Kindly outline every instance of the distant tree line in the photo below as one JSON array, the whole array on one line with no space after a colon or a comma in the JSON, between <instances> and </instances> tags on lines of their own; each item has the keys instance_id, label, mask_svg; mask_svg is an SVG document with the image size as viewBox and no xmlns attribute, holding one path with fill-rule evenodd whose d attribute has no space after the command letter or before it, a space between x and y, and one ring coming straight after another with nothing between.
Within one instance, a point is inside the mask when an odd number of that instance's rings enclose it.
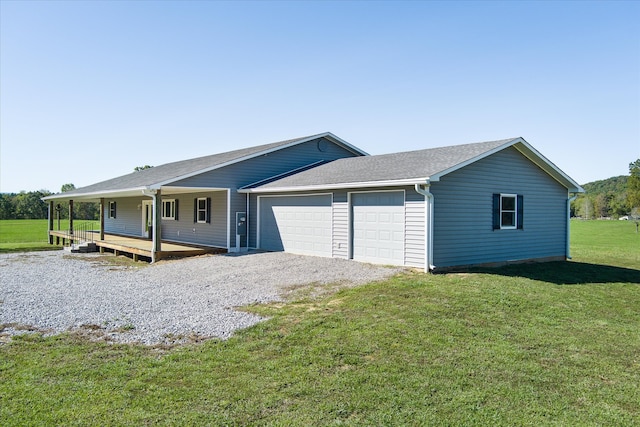
<instances>
[{"instance_id":1,"label":"distant tree line","mask_svg":"<svg viewBox=\"0 0 640 427\"><path fill-rule=\"evenodd\" d=\"M49 190L43 190L15 193L0 193L0 219L46 219L48 216L48 204L40 199L53 194ZM91 220L95 220L99 219L99 204L92 202L76 202L74 205L74 219ZM69 207L68 202L54 202L54 206L59 209L54 210L54 218L57 219L59 214L61 219L68 219L69 215ZM76 188L73 184L64 184L61 189L62 193Z\"/></svg>"},{"instance_id":2,"label":"distant tree line","mask_svg":"<svg viewBox=\"0 0 640 427\"><path fill-rule=\"evenodd\" d=\"M48 216L48 203L41 200L41 198L54 194L47 190L41 190L28 192L23 191L19 193L0 193L0 219L46 219ZM74 202L74 219L91 220L95 220L99 219L100 209L99 203L91 202ZM54 203L54 218L68 219L69 215L69 203L63 201ZM61 191L62 193L76 189L75 185L71 183L62 184ZM134 171L138 172L154 167L149 165L135 166Z\"/></svg>"},{"instance_id":3,"label":"distant tree line","mask_svg":"<svg viewBox=\"0 0 640 427\"><path fill-rule=\"evenodd\" d=\"M585 219L610 218L618 218L624 216L630 216L637 217L640 213L640 159L629 164L630 176L619 176L582 185L586 192L580 195L572 202L571 209L571 215Z\"/></svg>"}]
</instances>

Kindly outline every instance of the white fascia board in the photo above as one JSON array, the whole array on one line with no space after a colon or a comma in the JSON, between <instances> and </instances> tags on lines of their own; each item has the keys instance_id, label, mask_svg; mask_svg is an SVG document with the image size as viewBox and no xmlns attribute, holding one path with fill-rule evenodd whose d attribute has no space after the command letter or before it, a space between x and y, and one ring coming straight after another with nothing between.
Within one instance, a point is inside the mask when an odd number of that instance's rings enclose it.
<instances>
[{"instance_id":1,"label":"white fascia board","mask_svg":"<svg viewBox=\"0 0 640 427\"><path fill-rule=\"evenodd\" d=\"M247 189L241 189L237 191L240 193L250 193L254 194L259 193L273 193L290 192L313 191L324 190L347 189L362 188L385 187L403 186L419 184L424 184L428 182L429 178L410 178L412 179L380 181L358 182L354 182L330 184L326 184L302 186L278 187Z\"/></svg>"},{"instance_id":2,"label":"white fascia board","mask_svg":"<svg viewBox=\"0 0 640 427\"><path fill-rule=\"evenodd\" d=\"M357 154L360 154L367 157L370 153L366 152L359 148L338 137L330 132L327 132L323 134L317 135L312 139L316 139L320 137L326 137L332 139L340 145L342 145L349 150Z\"/></svg>"},{"instance_id":3,"label":"white fascia board","mask_svg":"<svg viewBox=\"0 0 640 427\"><path fill-rule=\"evenodd\" d=\"M334 135L329 132L310 136L300 140L294 141L290 143L265 150L242 157L217 165L196 171L176 177L154 184L152 188L158 188L165 185L218 169L244 161L272 153L287 148L308 142L319 138L326 137L341 145L350 151L354 152L355 154L368 155L367 153L350 144Z\"/></svg>"},{"instance_id":4,"label":"white fascia board","mask_svg":"<svg viewBox=\"0 0 640 427\"><path fill-rule=\"evenodd\" d=\"M226 191L228 188L206 187L169 187L171 186L160 187L155 185L146 187L138 187L126 189L100 191L85 193L70 194L66 193L61 193L44 197L42 200L97 200L101 198L116 197L133 197L140 196L151 197L155 191L160 190L163 195L187 193L194 193L216 191Z\"/></svg>"},{"instance_id":5,"label":"white fascia board","mask_svg":"<svg viewBox=\"0 0 640 427\"><path fill-rule=\"evenodd\" d=\"M86 193L74 193L76 194L61 193L44 197L42 200L96 200L105 197L129 197L141 195L150 189L149 187L135 187L137 188L122 189L116 190L98 191Z\"/></svg>"},{"instance_id":6,"label":"white fascia board","mask_svg":"<svg viewBox=\"0 0 640 427\"><path fill-rule=\"evenodd\" d=\"M518 151L542 169L568 189L572 193L584 193L585 191L580 185L567 175L552 162L549 160L523 139L519 143L514 146Z\"/></svg>"}]
</instances>

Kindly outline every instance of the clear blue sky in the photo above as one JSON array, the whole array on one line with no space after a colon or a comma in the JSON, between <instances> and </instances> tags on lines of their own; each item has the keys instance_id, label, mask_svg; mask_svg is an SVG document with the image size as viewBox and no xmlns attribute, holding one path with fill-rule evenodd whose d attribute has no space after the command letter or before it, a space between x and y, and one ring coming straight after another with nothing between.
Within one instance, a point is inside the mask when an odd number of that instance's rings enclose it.
<instances>
[{"instance_id":1,"label":"clear blue sky","mask_svg":"<svg viewBox=\"0 0 640 427\"><path fill-rule=\"evenodd\" d=\"M134 171L134 166L160 164L270 142L329 131L372 154L377 154L521 136L580 184L628 173L628 164L640 157L640 2L328 2L12 1L0 0L0 193L47 189L56 193L65 182L83 186Z\"/></svg>"}]
</instances>

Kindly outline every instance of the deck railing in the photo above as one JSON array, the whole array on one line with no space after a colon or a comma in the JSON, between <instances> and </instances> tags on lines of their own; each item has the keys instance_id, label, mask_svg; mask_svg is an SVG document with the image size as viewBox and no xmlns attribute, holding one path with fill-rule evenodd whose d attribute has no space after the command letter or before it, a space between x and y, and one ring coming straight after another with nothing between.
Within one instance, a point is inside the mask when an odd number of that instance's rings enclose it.
<instances>
[{"instance_id":1,"label":"deck railing","mask_svg":"<svg viewBox=\"0 0 640 427\"><path fill-rule=\"evenodd\" d=\"M75 245L89 242L92 243L95 241L95 233L98 233L98 230L94 230L95 222L93 221L89 221L85 222L74 222L74 226L73 229L68 229L66 235L70 242L73 241Z\"/></svg>"}]
</instances>

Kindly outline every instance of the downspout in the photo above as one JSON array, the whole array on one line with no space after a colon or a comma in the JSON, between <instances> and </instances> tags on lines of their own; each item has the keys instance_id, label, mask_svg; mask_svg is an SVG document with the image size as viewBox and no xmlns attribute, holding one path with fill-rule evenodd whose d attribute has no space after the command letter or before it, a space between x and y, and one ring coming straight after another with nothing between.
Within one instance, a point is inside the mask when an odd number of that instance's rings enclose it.
<instances>
[{"instance_id":1,"label":"downspout","mask_svg":"<svg viewBox=\"0 0 640 427\"><path fill-rule=\"evenodd\" d=\"M232 190L228 189L226 190L227 194L227 202L226 200L227 206L227 252L231 252L230 242L231 240L231 223L232 225L231 219L232 221L231 214L231 191Z\"/></svg>"},{"instance_id":2,"label":"downspout","mask_svg":"<svg viewBox=\"0 0 640 427\"><path fill-rule=\"evenodd\" d=\"M430 183L428 179L424 185L424 189L420 187L423 184L415 184L415 191L425 197L426 206L425 209L425 231L426 235L425 244L425 264L424 271L428 272L434 269L433 260L433 235L434 223L433 219L434 209L434 197L430 190Z\"/></svg>"},{"instance_id":3,"label":"downspout","mask_svg":"<svg viewBox=\"0 0 640 427\"><path fill-rule=\"evenodd\" d=\"M578 195L576 193L573 197L569 197L567 200L567 213L566 234L566 259L572 259L570 253L570 208L571 202L572 202L576 199Z\"/></svg>"}]
</instances>

